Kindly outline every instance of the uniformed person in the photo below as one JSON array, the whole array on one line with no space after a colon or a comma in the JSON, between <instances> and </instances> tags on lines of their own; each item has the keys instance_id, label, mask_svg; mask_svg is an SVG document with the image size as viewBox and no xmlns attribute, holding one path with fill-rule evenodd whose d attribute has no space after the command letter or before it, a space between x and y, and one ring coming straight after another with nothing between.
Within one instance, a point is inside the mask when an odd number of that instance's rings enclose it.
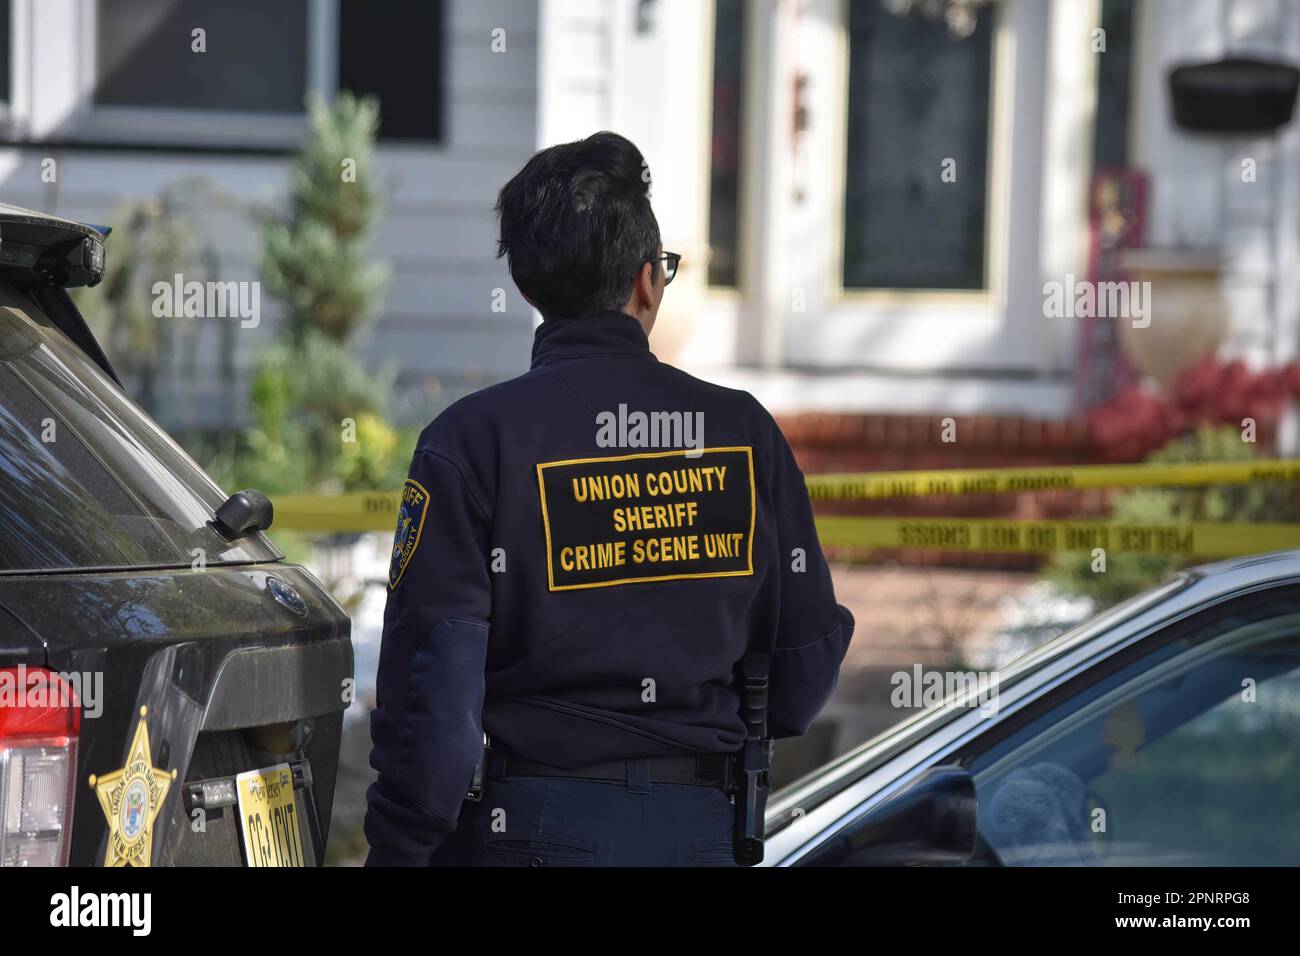
<instances>
[{"instance_id":1,"label":"uniformed person","mask_svg":"<svg viewBox=\"0 0 1300 956\"><path fill-rule=\"evenodd\" d=\"M775 421L750 394L709 384L655 359L647 340L679 257L663 251L640 151L620 135L606 132L537 153L498 195L499 248L519 289L544 318L535 335L530 372L457 401L422 432L405 484L393 552L372 730L374 769L365 826L372 865L429 865L447 858L450 844L472 865L732 865L731 757L745 740L736 672L747 651L770 652L769 732L774 738L803 734L830 696L854 628L853 617L836 602L801 473ZM490 742L482 799L456 830L486 734Z\"/></svg>"}]
</instances>

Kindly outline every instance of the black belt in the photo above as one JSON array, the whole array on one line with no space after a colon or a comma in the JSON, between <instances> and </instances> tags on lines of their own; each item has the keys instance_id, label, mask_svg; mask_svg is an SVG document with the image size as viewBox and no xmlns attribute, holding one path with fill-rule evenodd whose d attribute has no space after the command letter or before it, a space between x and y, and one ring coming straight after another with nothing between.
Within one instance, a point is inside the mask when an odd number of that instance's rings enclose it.
<instances>
[{"instance_id":1,"label":"black belt","mask_svg":"<svg viewBox=\"0 0 1300 956\"><path fill-rule=\"evenodd\" d=\"M650 783L704 786L728 791L733 788L734 755L724 753L677 756L658 756L636 759L644 761L648 768ZM569 769L529 760L504 751L498 743L494 743L487 760L487 778L511 776L536 776L623 782L629 780L629 760L610 761Z\"/></svg>"}]
</instances>

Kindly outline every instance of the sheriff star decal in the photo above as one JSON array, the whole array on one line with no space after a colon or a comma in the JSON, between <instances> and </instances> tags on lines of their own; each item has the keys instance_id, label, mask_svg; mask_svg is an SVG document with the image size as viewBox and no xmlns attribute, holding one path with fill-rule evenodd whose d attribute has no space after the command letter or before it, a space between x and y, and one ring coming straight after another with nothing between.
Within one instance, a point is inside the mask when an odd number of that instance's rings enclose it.
<instances>
[{"instance_id":1,"label":"sheriff star decal","mask_svg":"<svg viewBox=\"0 0 1300 956\"><path fill-rule=\"evenodd\" d=\"M417 482L408 478L404 486L390 562L389 581L390 589L396 588L411 560L419 543L422 529L429 502L429 493Z\"/></svg>"},{"instance_id":2,"label":"sheriff star decal","mask_svg":"<svg viewBox=\"0 0 1300 956\"><path fill-rule=\"evenodd\" d=\"M155 823L177 771L166 771L153 766L146 720L147 708L141 706L139 721L123 769L98 777L92 775L89 781L107 818L109 831L104 866L150 866Z\"/></svg>"}]
</instances>

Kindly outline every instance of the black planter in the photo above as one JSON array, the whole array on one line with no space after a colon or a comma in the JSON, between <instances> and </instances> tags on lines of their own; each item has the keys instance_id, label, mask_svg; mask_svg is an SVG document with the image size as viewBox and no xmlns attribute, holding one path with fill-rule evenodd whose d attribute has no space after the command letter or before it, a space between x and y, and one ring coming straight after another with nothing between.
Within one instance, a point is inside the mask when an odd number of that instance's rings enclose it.
<instances>
[{"instance_id":1,"label":"black planter","mask_svg":"<svg viewBox=\"0 0 1300 956\"><path fill-rule=\"evenodd\" d=\"M1180 66L1170 71L1170 83L1175 123L1186 129L1211 132L1270 132L1290 122L1300 81L1300 70L1290 64L1249 59L1234 58L1208 63Z\"/></svg>"}]
</instances>

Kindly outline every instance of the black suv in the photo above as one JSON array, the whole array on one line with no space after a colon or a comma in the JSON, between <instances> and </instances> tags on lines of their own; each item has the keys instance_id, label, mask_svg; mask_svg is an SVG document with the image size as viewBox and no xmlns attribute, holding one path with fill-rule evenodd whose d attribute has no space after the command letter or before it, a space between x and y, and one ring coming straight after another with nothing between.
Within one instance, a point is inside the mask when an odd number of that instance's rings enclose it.
<instances>
[{"instance_id":1,"label":"black suv","mask_svg":"<svg viewBox=\"0 0 1300 956\"><path fill-rule=\"evenodd\" d=\"M290 564L261 531L270 523L270 504L255 491L228 497L127 395L66 290L96 283L104 272L104 230L0 204L0 865L314 865L323 861L337 768L343 713L351 697L353 659L348 616L306 569Z\"/></svg>"}]
</instances>

